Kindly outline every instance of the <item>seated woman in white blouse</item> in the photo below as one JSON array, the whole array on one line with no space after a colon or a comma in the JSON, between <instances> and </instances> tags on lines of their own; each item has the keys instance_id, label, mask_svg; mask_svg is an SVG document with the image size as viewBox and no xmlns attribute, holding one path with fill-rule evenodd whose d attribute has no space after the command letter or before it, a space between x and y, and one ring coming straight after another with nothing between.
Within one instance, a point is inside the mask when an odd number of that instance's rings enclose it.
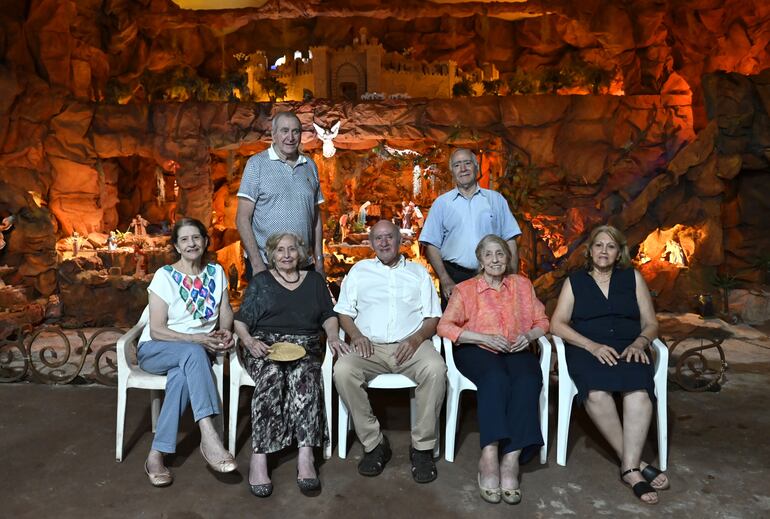
<instances>
[{"instance_id":1,"label":"seated woman in white blouse","mask_svg":"<svg viewBox=\"0 0 770 519\"><path fill-rule=\"evenodd\" d=\"M174 226L171 237L172 244L179 258L175 263L163 267L156 272L148 288L150 319L140 338L136 357L143 371L167 376L164 400L157 423L155 436L145 464L145 471L152 486L167 486L173 482L173 476L164 463L163 454L175 452L179 418L190 404L201 433L200 453L212 469L218 472L233 472L237 467L235 460L224 448L211 418L221 412L216 386L213 377L209 352L225 351L233 347L232 333L233 313L229 303L226 278L222 267L214 263L203 264L203 259L209 242L207 230L200 221L190 218L181 218Z\"/></svg>"}]
</instances>

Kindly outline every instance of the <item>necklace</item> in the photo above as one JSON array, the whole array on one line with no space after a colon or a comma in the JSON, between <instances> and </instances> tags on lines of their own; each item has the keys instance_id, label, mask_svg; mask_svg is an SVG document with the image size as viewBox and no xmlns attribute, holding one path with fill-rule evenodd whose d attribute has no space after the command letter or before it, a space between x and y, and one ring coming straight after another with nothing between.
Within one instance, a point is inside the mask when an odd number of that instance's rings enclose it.
<instances>
[{"instance_id":1,"label":"necklace","mask_svg":"<svg viewBox=\"0 0 770 519\"><path fill-rule=\"evenodd\" d=\"M274 271L282 280L289 284L294 284L299 282L301 278L301 274L297 271L297 279L292 281L284 277L277 268Z\"/></svg>"},{"instance_id":2,"label":"necklace","mask_svg":"<svg viewBox=\"0 0 770 519\"><path fill-rule=\"evenodd\" d=\"M597 283L604 283L609 282L612 276L612 271L610 271L605 275L598 275L601 274L605 274L595 270L591 272L591 275Z\"/></svg>"}]
</instances>

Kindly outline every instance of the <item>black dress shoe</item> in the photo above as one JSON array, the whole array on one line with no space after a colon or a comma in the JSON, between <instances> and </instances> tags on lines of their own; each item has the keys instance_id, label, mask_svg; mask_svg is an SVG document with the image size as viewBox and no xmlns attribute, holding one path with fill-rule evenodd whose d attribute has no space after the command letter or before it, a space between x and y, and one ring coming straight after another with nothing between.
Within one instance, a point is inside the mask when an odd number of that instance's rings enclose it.
<instances>
[{"instance_id":1,"label":"black dress shoe","mask_svg":"<svg viewBox=\"0 0 770 519\"><path fill-rule=\"evenodd\" d=\"M255 485L249 484L250 489L251 493L257 497L264 498L268 497L272 494L273 490L273 486L272 482L268 483Z\"/></svg>"}]
</instances>

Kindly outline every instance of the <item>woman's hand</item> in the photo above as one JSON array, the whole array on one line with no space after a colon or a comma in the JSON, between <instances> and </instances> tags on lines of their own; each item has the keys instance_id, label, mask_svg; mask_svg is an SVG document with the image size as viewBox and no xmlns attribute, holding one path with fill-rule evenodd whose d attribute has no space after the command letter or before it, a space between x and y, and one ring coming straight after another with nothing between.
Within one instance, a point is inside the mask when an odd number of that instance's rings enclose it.
<instances>
[{"instance_id":1,"label":"woman's hand","mask_svg":"<svg viewBox=\"0 0 770 519\"><path fill-rule=\"evenodd\" d=\"M328 344L333 356L341 356L350 353L352 350L348 344L341 340L337 337L334 337L327 340Z\"/></svg>"},{"instance_id":2,"label":"woman's hand","mask_svg":"<svg viewBox=\"0 0 770 519\"><path fill-rule=\"evenodd\" d=\"M262 341L254 337L250 337L242 341L244 346L253 356L257 358L261 358L267 355L270 351L268 345Z\"/></svg>"},{"instance_id":3,"label":"woman's hand","mask_svg":"<svg viewBox=\"0 0 770 519\"><path fill-rule=\"evenodd\" d=\"M606 345L599 344L595 344L587 350L603 364L611 366L617 365L619 355L616 350Z\"/></svg>"},{"instance_id":4,"label":"woman's hand","mask_svg":"<svg viewBox=\"0 0 770 519\"><path fill-rule=\"evenodd\" d=\"M510 343L510 352L517 352L526 349L530 345L530 341L526 334L519 334L514 341Z\"/></svg>"},{"instance_id":5,"label":"woman's hand","mask_svg":"<svg viewBox=\"0 0 770 519\"><path fill-rule=\"evenodd\" d=\"M481 337L479 342L485 346L491 349L505 353L512 351L511 349L511 345L505 337L501 335L480 334Z\"/></svg>"},{"instance_id":6,"label":"woman's hand","mask_svg":"<svg viewBox=\"0 0 770 519\"><path fill-rule=\"evenodd\" d=\"M214 351L220 351L222 352L230 350L234 346L234 342L232 332L226 329L219 329L209 333L208 336L215 339L216 343L216 347Z\"/></svg>"},{"instance_id":7,"label":"woman's hand","mask_svg":"<svg viewBox=\"0 0 770 519\"><path fill-rule=\"evenodd\" d=\"M625 350L621 353L619 358L624 360L628 362L639 362L645 364L649 364L650 362L649 358L645 353L645 347L641 346L636 346L637 341L633 341L635 342L625 348Z\"/></svg>"}]
</instances>

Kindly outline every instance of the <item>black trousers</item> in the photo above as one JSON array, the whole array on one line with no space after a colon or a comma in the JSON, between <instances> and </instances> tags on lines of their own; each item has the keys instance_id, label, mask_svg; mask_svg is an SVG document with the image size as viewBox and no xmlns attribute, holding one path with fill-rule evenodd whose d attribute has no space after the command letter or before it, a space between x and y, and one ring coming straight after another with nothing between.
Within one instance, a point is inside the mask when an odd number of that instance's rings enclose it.
<instances>
[{"instance_id":1,"label":"black trousers","mask_svg":"<svg viewBox=\"0 0 770 519\"><path fill-rule=\"evenodd\" d=\"M456 284L472 278L478 273L476 269L468 269L452 262L444 261L442 262L449 276ZM449 300L444 297L442 289L441 294L441 302L442 310L445 310Z\"/></svg>"}]
</instances>

